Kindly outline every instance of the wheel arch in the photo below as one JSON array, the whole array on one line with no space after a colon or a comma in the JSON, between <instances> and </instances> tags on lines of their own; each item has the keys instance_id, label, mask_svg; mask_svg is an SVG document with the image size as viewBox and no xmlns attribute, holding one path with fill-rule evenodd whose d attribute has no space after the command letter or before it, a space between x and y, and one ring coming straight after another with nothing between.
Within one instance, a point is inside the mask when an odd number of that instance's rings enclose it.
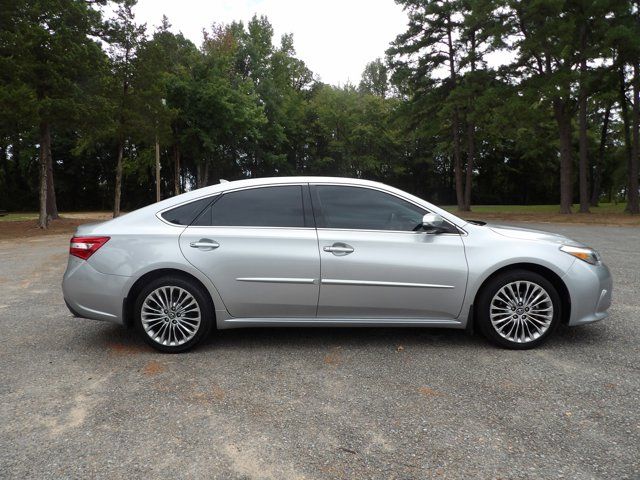
<instances>
[{"instance_id":1,"label":"wheel arch","mask_svg":"<svg viewBox=\"0 0 640 480\"><path fill-rule=\"evenodd\" d=\"M513 270L527 270L539 274L549 281L556 289L561 301L561 322L566 325L570 319L571 311L571 300L569 291L566 285L560 276L555 272L549 268L539 264L523 262L511 264L502 267L493 272L485 279L477 290L474 296L473 307L474 324L477 320L478 316L475 310L478 304L478 299L483 290L490 281L497 276L505 272Z\"/></svg>"},{"instance_id":2,"label":"wheel arch","mask_svg":"<svg viewBox=\"0 0 640 480\"><path fill-rule=\"evenodd\" d=\"M129 289L126 296L123 300L123 324L127 327L132 327L135 316L134 307L136 299L146 284L156 279L166 276L176 276L193 282L199 286L206 293L207 297L211 303L211 310L214 315L213 324L215 327L215 304L210 292L206 285L199 279L186 271L174 268L160 268L146 273L136 280Z\"/></svg>"}]
</instances>

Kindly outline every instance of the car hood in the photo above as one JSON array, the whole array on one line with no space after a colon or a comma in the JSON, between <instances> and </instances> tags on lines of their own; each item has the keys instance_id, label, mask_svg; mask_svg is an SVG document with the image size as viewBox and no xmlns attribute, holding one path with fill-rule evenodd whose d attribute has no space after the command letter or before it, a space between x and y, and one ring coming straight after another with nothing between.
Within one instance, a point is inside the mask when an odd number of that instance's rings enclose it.
<instances>
[{"instance_id":1,"label":"car hood","mask_svg":"<svg viewBox=\"0 0 640 480\"><path fill-rule=\"evenodd\" d=\"M490 228L495 233L510 238L523 240L538 241L553 243L560 245L565 244L570 244L578 246L583 246L582 244L571 239L563 235L532 229L517 227L487 224L486 227Z\"/></svg>"}]
</instances>

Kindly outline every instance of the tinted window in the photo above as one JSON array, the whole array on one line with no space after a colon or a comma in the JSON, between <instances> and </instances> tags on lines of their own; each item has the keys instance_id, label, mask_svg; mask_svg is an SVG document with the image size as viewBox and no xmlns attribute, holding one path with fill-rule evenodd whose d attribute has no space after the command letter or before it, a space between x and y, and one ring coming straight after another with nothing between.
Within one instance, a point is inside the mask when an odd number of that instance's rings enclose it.
<instances>
[{"instance_id":1,"label":"tinted window","mask_svg":"<svg viewBox=\"0 0 640 480\"><path fill-rule=\"evenodd\" d=\"M163 219L171 223L181 225L190 225L193 221L205 208L213 199L215 197L209 197L198 200L176 207L161 214Z\"/></svg>"},{"instance_id":2,"label":"tinted window","mask_svg":"<svg viewBox=\"0 0 640 480\"><path fill-rule=\"evenodd\" d=\"M249 189L225 194L216 202L193 224L195 225L224 226L252 226L275 227L305 227L302 197L302 188L298 186L278 186Z\"/></svg>"},{"instance_id":3,"label":"tinted window","mask_svg":"<svg viewBox=\"0 0 640 480\"><path fill-rule=\"evenodd\" d=\"M410 203L392 195L375 190L364 188L341 186L315 186L316 198L319 202L323 220L323 226L327 228L360 229L381 230L412 231L422 224L422 218L426 211Z\"/></svg>"}]
</instances>

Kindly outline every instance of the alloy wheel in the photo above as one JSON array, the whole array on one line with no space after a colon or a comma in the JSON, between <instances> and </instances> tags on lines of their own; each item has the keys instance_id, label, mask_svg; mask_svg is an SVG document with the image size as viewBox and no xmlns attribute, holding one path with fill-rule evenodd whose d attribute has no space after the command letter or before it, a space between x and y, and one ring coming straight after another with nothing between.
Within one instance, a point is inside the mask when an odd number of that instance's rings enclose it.
<instances>
[{"instance_id":1,"label":"alloy wheel","mask_svg":"<svg viewBox=\"0 0 640 480\"><path fill-rule=\"evenodd\" d=\"M542 286L530 281L515 281L502 286L493 297L490 304L490 318L492 326L499 335L509 341L517 343L526 343L534 341L544 335L551 325L554 313L553 303L549 294Z\"/></svg>"},{"instance_id":2,"label":"alloy wheel","mask_svg":"<svg viewBox=\"0 0 640 480\"><path fill-rule=\"evenodd\" d=\"M150 338L160 345L169 346L177 346L182 345L194 338L200 326L201 320L201 314L200 307L191 293L181 287L173 286L162 286L149 293L142 304L141 311L141 319L144 330Z\"/></svg>"}]
</instances>

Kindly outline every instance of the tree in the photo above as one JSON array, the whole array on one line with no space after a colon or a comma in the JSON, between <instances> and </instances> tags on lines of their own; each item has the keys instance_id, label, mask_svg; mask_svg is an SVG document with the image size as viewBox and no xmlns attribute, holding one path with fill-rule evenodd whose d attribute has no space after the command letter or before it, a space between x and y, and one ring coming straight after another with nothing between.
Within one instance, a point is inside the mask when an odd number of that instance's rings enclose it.
<instances>
[{"instance_id":1,"label":"tree","mask_svg":"<svg viewBox=\"0 0 640 480\"><path fill-rule=\"evenodd\" d=\"M515 47L520 54L512 66L514 73L522 72L521 88L533 89L538 92L542 101L550 105L557 125L560 159L560 212L566 214L571 213L573 190L572 120L575 110L575 99L572 94L571 86L574 81L574 68L578 60L573 42L575 36L573 21L563 9L563 4L549 0L533 3L510 0L512 34L516 36Z\"/></svg>"},{"instance_id":2,"label":"tree","mask_svg":"<svg viewBox=\"0 0 640 480\"><path fill-rule=\"evenodd\" d=\"M640 58L640 3L636 0L626 0L615 3L616 8L609 21L610 27L607 32L606 38L607 46L612 50L614 58L614 66L618 74L618 100L623 126L623 134L627 164L627 183L626 187L627 209L629 213L636 214L640 213L638 176L640 159ZM628 113L631 106L631 115Z\"/></svg>"},{"instance_id":3,"label":"tree","mask_svg":"<svg viewBox=\"0 0 640 480\"><path fill-rule=\"evenodd\" d=\"M106 37L109 44L110 57L112 62L114 83L113 100L117 107L118 113L114 131L117 141L117 157L115 173L113 216L116 217L120 215L123 171L124 151L126 143L132 129L133 117L136 113L133 109L130 100L130 87L135 74L133 66L137 51L144 38L146 25L136 25L132 9L138 0L123 0L116 12L115 18L107 22Z\"/></svg>"},{"instance_id":4,"label":"tree","mask_svg":"<svg viewBox=\"0 0 640 480\"><path fill-rule=\"evenodd\" d=\"M593 205L604 193L612 201L627 199L630 212L637 208L640 100L638 0L583 2L492 0L402 0L410 23L391 45L385 60L377 59L367 65L358 86L336 87L320 83L296 54L291 34L274 41L273 28L265 17L210 27L200 48L171 30L167 18L149 38L133 18L133 0L121 1L113 19L102 25L96 2L20 0L0 10L0 204L1 209L33 208L40 196L45 221L54 210L53 192L61 207L125 210L217 180L272 175L313 174L352 176L383 181L444 204L457 203L460 210L468 210L472 203L562 203L565 212L579 192L583 212L586 192ZM500 67L486 61L493 49L508 49L515 53L514 61Z\"/></svg>"},{"instance_id":5,"label":"tree","mask_svg":"<svg viewBox=\"0 0 640 480\"><path fill-rule=\"evenodd\" d=\"M457 14L461 4L458 0L431 2L425 2L418 0L400 0L409 17L408 30L396 38L387 52L392 61L392 67L400 71L399 75L409 77L414 91L421 92L425 77L431 77L440 67L448 69L448 76L438 82L438 86L450 93L454 91L458 85L459 57L461 47L459 41L461 27ZM451 147L453 154L453 167L455 178L455 190L458 209L465 210L461 153L461 123L459 107L455 102L445 101L440 108L448 112L451 135Z\"/></svg>"},{"instance_id":6,"label":"tree","mask_svg":"<svg viewBox=\"0 0 640 480\"><path fill-rule=\"evenodd\" d=\"M389 86L388 81L388 75L387 68L380 58L378 58L373 61L368 63L363 71L361 80L359 86L359 91L362 93L366 93L378 96L382 98L386 97Z\"/></svg>"},{"instance_id":7,"label":"tree","mask_svg":"<svg viewBox=\"0 0 640 480\"><path fill-rule=\"evenodd\" d=\"M54 178L54 164L51 152L53 127L81 121L78 117L84 111L82 85L96 70L102 54L99 44L89 36L97 34L101 20L100 11L93 9L93 4L101 5L103 1L89 3L82 0L59 0L55 2L37 2L29 0L16 0L2 9L3 23L1 42L3 76L10 80L4 86L14 89L19 96L28 100L26 106L31 109L29 115L34 117L38 126L39 160L39 192L40 202L39 227L47 228L49 221L58 217ZM5 99L13 94L6 91Z\"/></svg>"}]
</instances>

